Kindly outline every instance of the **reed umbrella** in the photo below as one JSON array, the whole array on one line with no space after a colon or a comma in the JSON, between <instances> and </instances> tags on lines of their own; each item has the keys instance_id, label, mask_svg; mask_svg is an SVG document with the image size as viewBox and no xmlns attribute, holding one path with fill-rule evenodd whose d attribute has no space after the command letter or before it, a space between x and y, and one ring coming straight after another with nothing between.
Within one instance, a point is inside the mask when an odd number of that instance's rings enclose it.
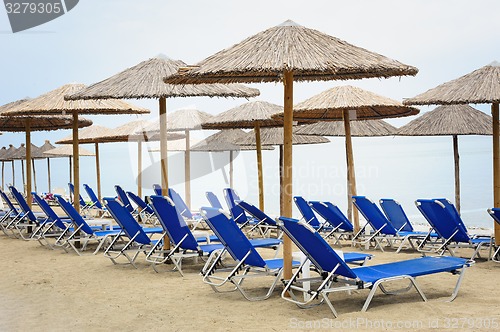
<instances>
[{"instance_id":1,"label":"reed umbrella","mask_svg":"<svg viewBox=\"0 0 500 332\"><path fill-rule=\"evenodd\" d=\"M387 136L393 135L397 128L382 120L366 120L364 121L349 121L349 130L352 137L364 137ZM296 132L301 134L327 136L345 137L346 130L345 123L341 123L340 121L323 121L303 126ZM352 196L350 192L351 187L350 182L349 170L350 168L348 163L347 168L347 182L348 186L347 195L347 201L348 217L351 221L353 216ZM348 149L346 149L346 161L348 162L350 158L347 153ZM354 170L354 161L352 167ZM348 142L346 137L346 139L346 145ZM353 155L351 160L354 160ZM355 179L355 174L352 175Z\"/></svg>"},{"instance_id":2,"label":"reed umbrella","mask_svg":"<svg viewBox=\"0 0 500 332\"><path fill-rule=\"evenodd\" d=\"M217 129L240 128L253 128L256 142L256 151L258 175L259 199L259 208L264 211L264 191L263 180L262 159L260 127L275 127L284 125L282 119L272 119L271 116L282 111L282 106L263 101L253 101L238 106L221 113L201 126L205 129Z\"/></svg>"},{"instance_id":3,"label":"reed umbrella","mask_svg":"<svg viewBox=\"0 0 500 332\"><path fill-rule=\"evenodd\" d=\"M348 169L348 181L349 205L353 203L351 197L356 195L356 186L350 124L350 118L354 118L360 120L390 118L406 116L417 114L419 110L413 107L405 106L401 103L395 100L352 86L340 86L329 89L302 102L294 106L293 117L299 121L343 121L346 141L346 157ZM353 223L355 231L359 231L359 217L357 211L350 208L353 212ZM281 117L285 115L281 113L275 117Z\"/></svg>"},{"instance_id":4,"label":"reed umbrella","mask_svg":"<svg viewBox=\"0 0 500 332\"><path fill-rule=\"evenodd\" d=\"M490 64L480 68L470 73L440 85L412 98L405 99L403 102L408 105L441 105L464 104L478 104L491 103L493 144L493 171L494 203L494 207L500 207L500 127L499 123L500 83L500 63L495 61ZM496 245L500 245L500 225L494 222L495 236Z\"/></svg>"},{"instance_id":5,"label":"reed umbrella","mask_svg":"<svg viewBox=\"0 0 500 332\"><path fill-rule=\"evenodd\" d=\"M72 166L72 161L75 155L73 146L66 145L68 146L58 146L53 149L45 151L44 154L49 157L53 158L54 157L68 157L69 165L69 182L74 183L74 175L72 172L75 170ZM94 153L88 150L78 146L77 156L95 156ZM79 197L76 192L76 185L75 188L75 197Z\"/></svg>"},{"instance_id":6,"label":"reed umbrella","mask_svg":"<svg viewBox=\"0 0 500 332\"><path fill-rule=\"evenodd\" d=\"M2 190L4 190L5 182L4 172L5 168L5 162L8 160L5 160L5 155L6 157L7 150L5 146L3 146L0 150L0 160L2 163Z\"/></svg>"},{"instance_id":7,"label":"reed umbrella","mask_svg":"<svg viewBox=\"0 0 500 332\"><path fill-rule=\"evenodd\" d=\"M185 142L184 156L185 174L185 200L188 207L191 208L191 188L190 183L191 179L190 150L190 131L202 129L201 124L210 120L214 117L212 115L198 110L194 108L184 108L176 111L171 114L167 123L167 131L183 131L186 137ZM160 131L160 122L158 121L148 128L146 129L151 130Z\"/></svg>"},{"instance_id":8,"label":"reed umbrella","mask_svg":"<svg viewBox=\"0 0 500 332\"><path fill-rule=\"evenodd\" d=\"M47 160L47 165L48 185L48 193L52 192L51 184L51 180L50 161L50 157L47 156L43 153L47 151L55 148L55 146L51 144L49 140L45 140L44 144L39 148L38 153L39 157L37 158L46 158Z\"/></svg>"},{"instance_id":9,"label":"reed umbrella","mask_svg":"<svg viewBox=\"0 0 500 332\"><path fill-rule=\"evenodd\" d=\"M34 161L35 157L38 156L39 152L39 148L31 142L31 158L28 158L27 153L27 149L24 143L22 143L20 147L17 149L16 154L15 154L13 159L16 160L20 160L21 164L23 184L23 191L26 190L25 176L24 165L24 160L26 160L26 163L31 163L32 167L33 180L35 191L36 193L37 191L36 176L36 171Z\"/></svg>"},{"instance_id":10,"label":"reed umbrella","mask_svg":"<svg viewBox=\"0 0 500 332\"><path fill-rule=\"evenodd\" d=\"M73 120L73 137L75 138L73 142L74 158L73 169L74 177L75 195L77 198L80 193L79 164L78 151L78 114L145 114L150 112L146 109L138 107L117 99L99 100L88 100L68 101L64 99L65 96L73 94L86 87L82 84L67 84L33 99L24 102L2 113L2 115L20 116L47 115L72 114ZM79 200L74 200L75 209L79 212Z\"/></svg>"},{"instance_id":11,"label":"reed umbrella","mask_svg":"<svg viewBox=\"0 0 500 332\"><path fill-rule=\"evenodd\" d=\"M225 49L203 60L191 68L187 68L165 80L169 83L187 84L192 83L283 82L284 88L284 189L283 214L288 217L292 217L292 140L293 110L293 81L338 80L413 75L417 75L418 69L351 44L313 29L306 28L289 20L280 25L256 34L233 46ZM291 278L291 240L285 236L283 248L285 264L284 269L284 279Z\"/></svg>"},{"instance_id":12,"label":"reed umbrella","mask_svg":"<svg viewBox=\"0 0 500 332\"><path fill-rule=\"evenodd\" d=\"M8 148L3 156L3 160L6 161L11 161L12 175L12 185L15 186L15 174L14 161L13 156L14 156L17 149L11 144L9 144L9 148Z\"/></svg>"},{"instance_id":13,"label":"reed umbrella","mask_svg":"<svg viewBox=\"0 0 500 332\"><path fill-rule=\"evenodd\" d=\"M80 127L86 127L93 123L89 120L85 119L77 120L79 118L56 114L57 112L46 114L36 111L37 107L41 109L47 109L53 105L55 107L61 105L60 101L41 96L35 99L21 100L4 105L0 109L0 129L7 131L12 131L14 132L25 131L26 141L27 178L27 186L26 191L28 204L31 206L32 202L31 195L31 177L32 173L30 160L31 158L31 131L47 131L68 128L72 128L76 130Z\"/></svg>"},{"instance_id":14,"label":"reed umbrella","mask_svg":"<svg viewBox=\"0 0 500 332\"><path fill-rule=\"evenodd\" d=\"M279 161L280 195L280 208L283 204L283 171L284 153L283 148L284 136L284 132L283 128L263 128L261 134L261 140L260 145L267 146L279 145ZM329 143L329 139L319 136L303 135L298 133L301 127L302 126L296 126L293 131L292 138L292 144L295 145L318 144L325 143ZM250 132L246 137L240 141L240 144L253 146L257 144L254 134Z\"/></svg>"},{"instance_id":15,"label":"reed umbrella","mask_svg":"<svg viewBox=\"0 0 500 332\"><path fill-rule=\"evenodd\" d=\"M241 85L235 85L227 86L219 84L214 84L199 86L186 85L180 86L165 84L162 81L164 77L176 73L179 68L187 65L182 60L173 60L161 55L158 57L149 59L95 84L80 92L68 97L71 99L96 99L119 98L132 98L139 99L146 98L159 100L160 130L161 165L161 178L163 194L168 196L168 180L166 136L167 125L166 98L179 97L202 96L241 97L252 97L259 94L258 90L249 88Z\"/></svg>"},{"instance_id":16,"label":"reed umbrella","mask_svg":"<svg viewBox=\"0 0 500 332\"><path fill-rule=\"evenodd\" d=\"M492 135L492 120L490 116L468 105L442 105L431 111L426 113L405 125L395 132L395 135L402 136L452 136L454 157L455 185L455 206L460 214L460 177L459 162L458 135Z\"/></svg>"},{"instance_id":17,"label":"reed umbrella","mask_svg":"<svg viewBox=\"0 0 500 332\"><path fill-rule=\"evenodd\" d=\"M238 142L247 137L247 133L240 129L223 129L208 137L192 147L191 151L208 152L229 152L229 185L232 189L234 187L233 162L240 150L255 150L257 146L245 145L239 145ZM260 148L264 150L273 150L272 147L265 146Z\"/></svg>"}]
</instances>

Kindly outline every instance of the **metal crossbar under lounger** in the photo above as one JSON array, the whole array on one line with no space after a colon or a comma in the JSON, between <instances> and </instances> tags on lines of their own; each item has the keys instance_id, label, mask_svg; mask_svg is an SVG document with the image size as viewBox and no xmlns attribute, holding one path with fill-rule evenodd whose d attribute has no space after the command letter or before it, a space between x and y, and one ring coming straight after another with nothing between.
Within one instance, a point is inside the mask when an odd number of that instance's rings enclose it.
<instances>
[{"instance_id":1,"label":"metal crossbar under lounger","mask_svg":"<svg viewBox=\"0 0 500 332\"><path fill-rule=\"evenodd\" d=\"M327 242L311 227L303 222L293 219L281 217L282 227L284 231L306 256L307 258L296 271L290 280L285 281L286 285L282 293L282 298L295 304L302 308L308 308L326 302L334 316L338 316L337 312L328 296L334 292L361 289L371 289L361 311L366 311L378 287L386 294L396 294L409 291L414 286L423 301L427 300L424 294L417 284L415 279L420 276L428 275L443 272L448 272L459 275L455 288L449 301L453 301L456 297L466 268L472 265L473 261L455 257L444 256L434 257L425 257L372 266L365 266L351 269L335 252ZM315 279L311 278L303 280L299 278L303 268L308 259L318 271L319 277ZM409 286L396 291L388 291L382 284L397 280L409 280ZM303 281L313 282L318 285L313 291L300 286ZM310 300L300 300L295 292L311 294ZM288 292L290 297L285 296Z\"/></svg>"}]
</instances>

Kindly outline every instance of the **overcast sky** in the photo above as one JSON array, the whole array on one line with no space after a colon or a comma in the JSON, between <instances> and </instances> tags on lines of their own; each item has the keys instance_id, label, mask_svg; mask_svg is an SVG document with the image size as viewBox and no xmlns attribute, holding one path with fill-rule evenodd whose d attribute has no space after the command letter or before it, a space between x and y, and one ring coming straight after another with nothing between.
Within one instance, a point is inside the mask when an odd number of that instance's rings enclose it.
<instances>
[{"instance_id":1,"label":"overcast sky","mask_svg":"<svg viewBox=\"0 0 500 332\"><path fill-rule=\"evenodd\" d=\"M0 105L28 96L35 97L69 82L94 83L160 53L190 63L195 63L254 34L290 19L304 26L318 30L370 50L419 68L420 72L416 77L410 77L342 82L303 83L295 85L295 103L336 85L345 84L355 85L398 100L416 95L440 84L470 72L500 58L500 2L482 0L472 1L458 0L354 1L290 1L240 1L218 0L214 1L114 0L82 0L72 11L51 22L24 32L12 34L5 9L0 9ZM204 111L215 114L246 101L234 99L180 98L167 101L169 111L193 105ZM278 84L255 84L262 92L260 99L282 104L282 86ZM94 122L107 125L130 121L133 116L91 116ZM22 134L3 134L3 144L25 140ZM157 115L157 103L152 101L133 101L151 109L153 115ZM62 131L43 136L53 139L68 135ZM406 123L409 119L392 120L397 125ZM41 144L44 140L35 136L34 143Z\"/></svg>"}]
</instances>

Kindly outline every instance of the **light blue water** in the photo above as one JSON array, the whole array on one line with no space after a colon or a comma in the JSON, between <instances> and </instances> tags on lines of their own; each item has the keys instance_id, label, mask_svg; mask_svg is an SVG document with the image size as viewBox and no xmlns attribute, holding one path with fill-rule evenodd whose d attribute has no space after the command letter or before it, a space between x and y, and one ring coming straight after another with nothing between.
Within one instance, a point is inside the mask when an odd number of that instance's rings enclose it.
<instances>
[{"instance_id":1,"label":"light blue water","mask_svg":"<svg viewBox=\"0 0 500 332\"><path fill-rule=\"evenodd\" d=\"M353 143L358 195L365 195L375 200L385 197L396 198L403 206L414 223L426 223L414 205L414 201L419 198L446 197L454 202L454 168L451 136L441 137L407 137L353 138ZM310 200L327 200L333 202L346 212L346 182L345 145L343 138L331 138L330 144L294 146L293 155L293 192ZM463 217L468 226L492 228L493 222L486 212L487 208L492 207L492 158L491 137L465 136L459 138L461 177L461 201ZM115 196L113 185L120 184L127 190L137 191L136 179L137 159L137 144L133 143L100 144L103 196ZM234 163L236 189L242 197L254 203L258 203L256 160L254 151L240 152ZM279 151L263 151L265 194L265 210L271 215L279 215L279 188L278 167ZM211 173L192 180L192 204L195 209L208 204L205 198L205 190L214 191L223 200L222 189L227 186L228 166L223 170L219 169ZM169 166L170 181L179 193L184 194L184 169L182 153L170 153ZM53 188L60 187L65 188L69 177L68 162L67 158L51 160ZM143 153L144 169L153 164L146 178L143 194L152 194L150 183L159 182L158 153ZM94 157L81 157L81 183L87 183L96 190ZM47 160L36 161L38 192L47 191ZM192 153L192 173L205 169L210 162L204 153ZM216 153L215 163L227 162L228 153ZM20 161L16 165L16 185L21 188ZM10 164L5 165L6 182L11 182ZM294 216L298 216L298 212L294 207Z\"/></svg>"}]
</instances>

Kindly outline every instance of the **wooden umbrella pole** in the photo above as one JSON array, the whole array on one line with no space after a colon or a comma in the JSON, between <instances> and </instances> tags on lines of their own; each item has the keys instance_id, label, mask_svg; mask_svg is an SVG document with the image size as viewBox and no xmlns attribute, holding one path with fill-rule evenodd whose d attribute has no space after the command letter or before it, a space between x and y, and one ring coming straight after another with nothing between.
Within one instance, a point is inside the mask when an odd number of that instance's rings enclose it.
<instances>
[{"instance_id":1,"label":"wooden umbrella pole","mask_svg":"<svg viewBox=\"0 0 500 332\"><path fill-rule=\"evenodd\" d=\"M100 165L100 161L99 144L97 143L95 143L95 155L96 171L97 189L98 199L100 202L102 198L101 189L101 182Z\"/></svg>"},{"instance_id":2,"label":"wooden umbrella pole","mask_svg":"<svg viewBox=\"0 0 500 332\"><path fill-rule=\"evenodd\" d=\"M167 133L167 119L166 98L162 96L159 100L160 129L160 154L161 162L160 160L161 170L161 176L162 196L168 196L168 172ZM170 240L166 234L164 237L163 250L170 250Z\"/></svg>"},{"instance_id":3,"label":"wooden umbrella pole","mask_svg":"<svg viewBox=\"0 0 500 332\"><path fill-rule=\"evenodd\" d=\"M73 161L74 193L74 206L77 212L80 213L80 203L79 199L80 195L80 190L79 167L79 154L78 147L79 149L78 130L78 111L73 111Z\"/></svg>"},{"instance_id":4,"label":"wooden umbrella pole","mask_svg":"<svg viewBox=\"0 0 500 332\"><path fill-rule=\"evenodd\" d=\"M34 191L37 192L38 192L37 188L36 171L35 163L35 159L31 159L32 166L33 178Z\"/></svg>"},{"instance_id":5,"label":"wooden umbrella pole","mask_svg":"<svg viewBox=\"0 0 500 332\"><path fill-rule=\"evenodd\" d=\"M283 210L283 166L284 152L283 145L279 145L279 176L280 180L279 184L280 194L280 215L283 215L284 211Z\"/></svg>"},{"instance_id":6,"label":"wooden umbrella pole","mask_svg":"<svg viewBox=\"0 0 500 332\"><path fill-rule=\"evenodd\" d=\"M347 186L347 216L348 220L352 221L353 219L352 210L353 212L353 205L351 200L350 181L350 176L349 167L347 167L347 178L346 182ZM346 150L346 162L348 157L347 154L347 148Z\"/></svg>"},{"instance_id":7,"label":"wooden umbrella pole","mask_svg":"<svg viewBox=\"0 0 500 332\"><path fill-rule=\"evenodd\" d=\"M50 193L52 192L51 187L51 179L50 162L50 158L47 158L47 164L48 180L48 192Z\"/></svg>"},{"instance_id":8,"label":"wooden umbrella pole","mask_svg":"<svg viewBox=\"0 0 500 332\"><path fill-rule=\"evenodd\" d=\"M292 140L293 118L293 72L285 69L283 78L284 90L284 147L283 170L283 216L292 218ZM284 234L283 239L283 255L284 263L283 278L288 281L292 275L292 244L290 238Z\"/></svg>"},{"instance_id":9,"label":"wooden umbrella pole","mask_svg":"<svg viewBox=\"0 0 500 332\"><path fill-rule=\"evenodd\" d=\"M143 140L139 139L138 144L138 172L137 176L138 192L138 196L142 198L142 141Z\"/></svg>"},{"instance_id":10,"label":"wooden umbrella pole","mask_svg":"<svg viewBox=\"0 0 500 332\"><path fill-rule=\"evenodd\" d=\"M230 182L229 184L230 188L234 188L233 175L233 150L230 150L229 153L229 172Z\"/></svg>"},{"instance_id":11,"label":"wooden umbrella pole","mask_svg":"<svg viewBox=\"0 0 500 332\"><path fill-rule=\"evenodd\" d=\"M5 181L4 175L5 165L5 161L2 161L2 190L5 190L5 183L4 179Z\"/></svg>"},{"instance_id":12,"label":"wooden umbrella pole","mask_svg":"<svg viewBox=\"0 0 500 332\"><path fill-rule=\"evenodd\" d=\"M255 122L254 129L256 141L256 150L257 160L258 176L259 198L259 209L264 212L264 195L263 180L262 157L261 141L260 128L260 124L259 122Z\"/></svg>"},{"instance_id":13,"label":"wooden umbrella pole","mask_svg":"<svg viewBox=\"0 0 500 332\"><path fill-rule=\"evenodd\" d=\"M185 166L185 200L188 207L191 208L191 191L190 180L191 176L190 167L190 132L189 130L185 130L185 152L184 156L185 158L184 162Z\"/></svg>"},{"instance_id":14,"label":"wooden umbrella pole","mask_svg":"<svg viewBox=\"0 0 500 332\"><path fill-rule=\"evenodd\" d=\"M73 175L72 175L73 173L72 158L71 156L67 157L69 158L69 182L72 183L73 183ZM73 194L70 190L70 197L72 201L72 196Z\"/></svg>"},{"instance_id":15,"label":"wooden umbrella pole","mask_svg":"<svg viewBox=\"0 0 500 332\"><path fill-rule=\"evenodd\" d=\"M494 207L500 207L500 146L499 109L499 103L493 103L491 109L493 124L493 172L494 194ZM494 221L494 226L495 244L500 246L500 225Z\"/></svg>"},{"instance_id":16,"label":"wooden umbrella pole","mask_svg":"<svg viewBox=\"0 0 500 332\"><path fill-rule=\"evenodd\" d=\"M31 119L27 118L25 122L26 142L26 173L27 183L26 192L27 202L30 208L31 208L32 204L32 197L31 193L32 189L32 175L31 152Z\"/></svg>"},{"instance_id":17,"label":"wooden umbrella pole","mask_svg":"<svg viewBox=\"0 0 500 332\"><path fill-rule=\"evenodd\" d=\"M359 231L359 216L358 211L352 208L352 196L356 196L356 184L354 168L354 162L352 146L351 130L350 126L349 111L345 110L343 113L344 127L345 131L346 155L348 172L349 190L348 189L349 195L348 205L350 205L353 213L353 224L355 233Z\"/></svg>"},{"instance_id":18,"label":"wooden umbrella pole","mask_svg":"<svg viewBox=\"0 0 500 332\"><path fill-rule=\"evenodd\" d=\"M24 193L26 189L25 172L24 162L21 158L20 162L21 161L22 180L22 186L23 186L22 190Z\"/></svg>"},{"instance_id":19,"label":"wooden umbrella pole","mask_svg":"<svg viewBox=\"0 0 500 332\"><path fill-rule=\"evenodd\" d=\"M460 181L459 158L458 141L458 137L457 135L453 135L453 145L454 159L455 181L455 205L459 214L460 214Z\"/></svg>"},{"instance_id":20,"label":"wooden umbrella pole","mask_svg":"<svg viewBox=\"0 0 500 332\"><path fill-rule=\"evenodd\" d=\"M12 186L16 187L15 186L15 173L14 160L11 161L12 173Z\"/></svg>"}]
</instances>

